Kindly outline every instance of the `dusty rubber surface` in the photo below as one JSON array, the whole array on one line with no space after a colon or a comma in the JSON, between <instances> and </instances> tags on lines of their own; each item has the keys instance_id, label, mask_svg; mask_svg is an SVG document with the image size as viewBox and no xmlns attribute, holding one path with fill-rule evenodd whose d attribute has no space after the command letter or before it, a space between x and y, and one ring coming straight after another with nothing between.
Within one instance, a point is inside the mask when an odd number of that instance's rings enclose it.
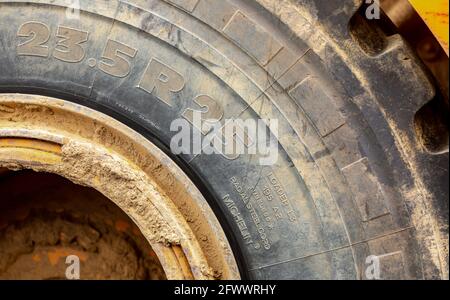
<instances>
[{"instance_id":1,"label":"dusty rubber surface","mask_svg":"<svg viewBox=\"0 0 450 300\"><path fill-rule=\"evenodd\" d=\"M188 0L148 1L82 1L80 19L67 19L64 1L0 1L0 69L0 91L52 95L92 107L115 116L167 148L174 133L170 131L170 124L188 109L201 110L195 98L206 94L222 113L222 118L261 119L279 119L278 162L271 166L261 166L255 155L242 155L235 159L214 155L183 155L179 160L202 188L223 225L227 227L244 278L273 279L366 279L366 259L372 255L380 257L381 278L447 278L448 271L448 153L432 155L423 150L415 135L413 121L415 112L433 98L435 91L421 65L401 39L395 37L384 41L376 53L366 53L350 32L348 24L362 1L302 1ZM155 87L154 81L160 69L165 70L170 91ZM27 34L31 29L39 33L40 42L35 48L25 43ZM65 48L57 36L70 35L73 43ZM110 55L120 49L121 59ZM1 117L8 118L8 110L3 108Z\"/></svg>"},{"instance_id":2,"label":"dusty rubber surface","mask_svg":"<svg viewBox=\"0 0 450 300\"><path fill-rule=\"evenodd\" d=\"M178 166L165 154L146 138L114 119L97 111L69 102L43 96L18 94L1 94L0 105L9 110L8 118L0 121L0 165L14 170L31 169L37 172L55 173L80 185L95 189L107 197L132 218L158 255L168 278L174 279L209 278L236 279L240 278L234 258L224 232L205 199L200 192Z\"/></svg>"},{"instance_id":3,"label":"dusty rubber surface","mask_svg":"<svg viewBox=\"0 0 450 300\"><path fill-rule=\"evenodd\" d=\"M77 255L80 259L80 278L87 279L164 279L165 275L153 251L142 234L125 213L116 206L108 199L94 190L76 185L55 175L24 171L9 173L3 177L0 187L3 196L0 205L1 212L0 239L0 279L64 279L67 266L65 260L68 255ZM22 186L24 181L28 182L27 187Z\"/></svg>"}]
</instances>

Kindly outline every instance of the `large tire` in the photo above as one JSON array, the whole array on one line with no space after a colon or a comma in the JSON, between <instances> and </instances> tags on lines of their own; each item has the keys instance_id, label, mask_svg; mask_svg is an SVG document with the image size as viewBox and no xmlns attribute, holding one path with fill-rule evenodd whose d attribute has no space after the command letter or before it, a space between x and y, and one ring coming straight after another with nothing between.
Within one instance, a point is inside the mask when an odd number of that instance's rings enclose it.
<instances>
[{"instance_id":1,"label":"large tire","mask_svg":"<svg viewBox=\"0 0 450 300\"><path fill-rule=\"evenodd\" d=\"M375 55L355 37L350 21L359 8L355 0L304 0L298 1L248 0L179 0L81 1L80 18L74 16L63 0L0 1L0 92L41 94L79 103L113 116L155 142L178 162L204 193L227 234L239 263L242 277L254 279L365 279L373 273L365 271L374 262L372 255L379 257L381 279L448 278L448 153L433 155L424 150L414 128L414 114L434 97L435 91L420 63L399 37L391 36ZM244 119L278 119L279 160L273 166L262 166L255 155L241 155L235 159L228 159L221 155L172 155L169 149L171 138L170 124L188 108L201 110L193 100L197 95L209 95L223 110L223 119L238 117ZM173 92L166 93L150 85L148 78L156 68L164 69Z\"/></svg>"}]
</instances>

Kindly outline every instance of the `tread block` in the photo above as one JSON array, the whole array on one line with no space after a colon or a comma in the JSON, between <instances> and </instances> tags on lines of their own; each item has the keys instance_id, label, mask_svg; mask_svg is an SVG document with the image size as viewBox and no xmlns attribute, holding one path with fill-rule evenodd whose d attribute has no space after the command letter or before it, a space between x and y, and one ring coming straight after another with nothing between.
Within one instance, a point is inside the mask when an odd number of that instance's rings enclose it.
<instances>
[{"instance_id":1,"label":"tread block","mask_svg":"<svg viewBox=\"0 0 450 300\"><path fill-rule=\"evenodd\" d=\"M349 185L352 192L363 221L367 222L390 213L386 206L384 197L379 184L370 169L369 163L367 158L364 158L342 169L342 171L346 177Z\"/></svg>"},{"instance_id":2,"label":"tread block","mask_svg":"<svg viewBox=\"0 0 450 300\"><path fill-rule=\"evenodd\" d=\"M285 74L287 74L294 65L298 57L294 54L287 48L283 48L282 50L277 53L267 65L266 69L271 76L276 80L281 80Z\"/></svg>"},{"instance_id":3,"label":"tread block","mask_svg":"<svg viewBox=\"0 0 450 300\"><path fill-rule=\"evenodd\" d=\"M327 147L332 154L337 166L341 169L360 159L365 156L361 152L361 147L359 137L357 133L347 124L346 124L341 127L325 137L324 141Z\"/></svg>"},{"instance_id":4,"label":"tread block","mask_svg":"<svg viewBox=\"0 0 450 300\"><path fill-rule=\"evenodd\" d=\"M194 11L193 10L193 15L203 21L217 30L221 31L233 16L238 9L226 1L208 0L200 0L197 5Z\"/></svg>"},{"instance_id":5,"label":"tread block","mask_svg":"<svg viewBox=\"0 0 450 300\"><path fill-rule=\"evenodd\" d=\"M171 3L186 10L190 12L192 12L196 6L199 0L167 0Z\"/></svg>"},{"instance_id":6,"label":"tread block","mask_svg":"<svg viewBox=\"0 0 450 300\"><path fill-rule=\"evenodd\" d=\"M256 59L261 65L265 66L271 59L274 56L281 50L282 46L277 41L272 38L273 37L241 12L237 11L223 30L226 35L244 49L248 53Z\"/></svg>"},{"instance_id":7,"label":"tread block","mask_svg":"<svg viewBox=\"0 0 450 300\"><path fill-rule=\"evenodd\" d=\"M389 253L379 256L380 262L380 274L383 274L383 279L388 280L398 280L402 279L402 280L406 279L405 276L405 265L403 257L403 252L399 251L395 252Z\"/></svg>"},{"instance_id":8,"label":"tread block","mask_svg":"<svg viewBox=\"0 0 450 300\"><path fill-rule=\"evenodd\" d=\"M325 136L336 129L345 124L345 119L339 112L334 102L323 90L323 89L314 76L309 76L298 84L289 94L294 98L298 105L302 107L306 113L311 119L322 136Z\"/></svg>"},{"instance_id":9,"label":"tread block","mask_svg":"<svg viewBox=\"0 0 450 300\"><path fill-rule=\"evenodd\" d=\"M423 279L425 276L423 266L420 262L421 254L410 240L415 237L414 228L405 229L382 236L354 246L355 258L358 266L360 278L368 280L378 279L385 280L402 280Z\"/></svg>"},{"instance_id":10,"label":"tread block","mask_svg":"<svg viewBox=\"0 0 450 300\"><path fill-rule=\"evenodd\" d=\"M277 79L277 82L288 92L295 88L296 86L306 78L314 74L314 72L309 65L305 60L306 57L310 56L308 52L302 60L296 63L281 75L281 77ZM282 55L283 51L279 51L281 52L269 63L268 67L273 68L273 64L278 60L278 56Z\"/></svg>"}]
</instances>

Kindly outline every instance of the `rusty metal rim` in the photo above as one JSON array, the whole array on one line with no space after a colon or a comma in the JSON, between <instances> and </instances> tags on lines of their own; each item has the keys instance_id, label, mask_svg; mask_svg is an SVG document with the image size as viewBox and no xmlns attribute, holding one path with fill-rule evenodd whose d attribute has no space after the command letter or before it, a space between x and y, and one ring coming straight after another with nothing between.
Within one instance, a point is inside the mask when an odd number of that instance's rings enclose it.
<instances>
[{"instance_id":1,"label":"rusty metal rim","mask_svg":"<svg viewBox=\"0 0 450 300\"><path fill-rule=\"evenodd\" d=\"M220 274L222 279L240 279L239 272L229 244L219 223L203 197L196 187L173 161L152 143L136 132L112 118L91 109L69 102L58 99L33 95L11 94L0 94L0 166L16 169L26 168L58 174L80 184L94 188L112 200L128 214L144 234L159 258L168 279L214 279L218 277L211 265L211 261L221 257ZM72 178L57 169L65 164L64 147L72 143L79 143L99 155L112 157L114 164L120 164L120 169L135 174L146 186L151 186L151 203L156 209L149 208L165 221L167 231L176 233L162 243L146 231L145 223L137 213L131 213L121 205L120 199L112 199L111 187L105 188L105 179L94 176L95 180ZM93 124L101 124L101 129L108 128L110 134L117 133L123 143L124 136L128 145L138 145L147 152L146 159L158 161L158 166L173 176L174 185L179 186L184 192L184 201L190 203L194 214L200 214L209 226L208 231L213 233L208 249L201 245L196 234L189 225L185 215L180 213L180 209L168 195L165 189L169 188L157 183L149 172L134 162L133 153L128 149L118 153L116 146L102 144L98 139L94 141L67 129L62 123L60 127L38 121L55 113L55 111L76 119L81 117L92 120ZM33 117L19 122L10 122L10 118L1 118L15 113L18 108L30 110ZM213 252L215 257L209 257Z\"/></svg>"}]
</instances>

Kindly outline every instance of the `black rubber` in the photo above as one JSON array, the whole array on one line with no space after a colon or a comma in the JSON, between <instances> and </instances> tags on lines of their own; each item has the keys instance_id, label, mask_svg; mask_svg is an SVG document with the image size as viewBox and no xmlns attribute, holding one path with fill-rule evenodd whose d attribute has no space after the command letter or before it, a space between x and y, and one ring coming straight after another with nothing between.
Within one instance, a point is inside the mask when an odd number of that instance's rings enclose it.
<instances>
[{"instance_id":1,"label":"black rubber","mask_svg":"<svg viewBox=\"0 0 450 300\"><path fill-rule=\"evenodd\" d=\"M233 248L243 279L371 279L374 255L378 259L381 279L448 278L448 152L430 155L420 144L414 125L414 114L435 96L435 90L420 62L398 36L383 36L382 31L376 31L377 42L363 41L361 31L366 21L354 18L362 9L352 0L253 1L241 0L189 0L145 1L82 1L79 18L70 14L64 1L0 1L0 93L26 93L57 97L93 108L114 117L149 138L174 159L193 180L205 196L216 214ZM171 137L170 124L187 109L202 110L194 100L198 95L209 95L223 110L223 119L234 117L245 119L278 119L278 161L272 166L261 166L258 155L241 155L235 160L219 155L173 155L169 148ZM167 94L151 84L150 78L158 68L163 68L172 90ZM76 45L62 46L66 36L79 39L81 50ZM33 33L44 43L28 48ZM180 90L175 79L185 81Z\"/></svg>"}]
</instances>

